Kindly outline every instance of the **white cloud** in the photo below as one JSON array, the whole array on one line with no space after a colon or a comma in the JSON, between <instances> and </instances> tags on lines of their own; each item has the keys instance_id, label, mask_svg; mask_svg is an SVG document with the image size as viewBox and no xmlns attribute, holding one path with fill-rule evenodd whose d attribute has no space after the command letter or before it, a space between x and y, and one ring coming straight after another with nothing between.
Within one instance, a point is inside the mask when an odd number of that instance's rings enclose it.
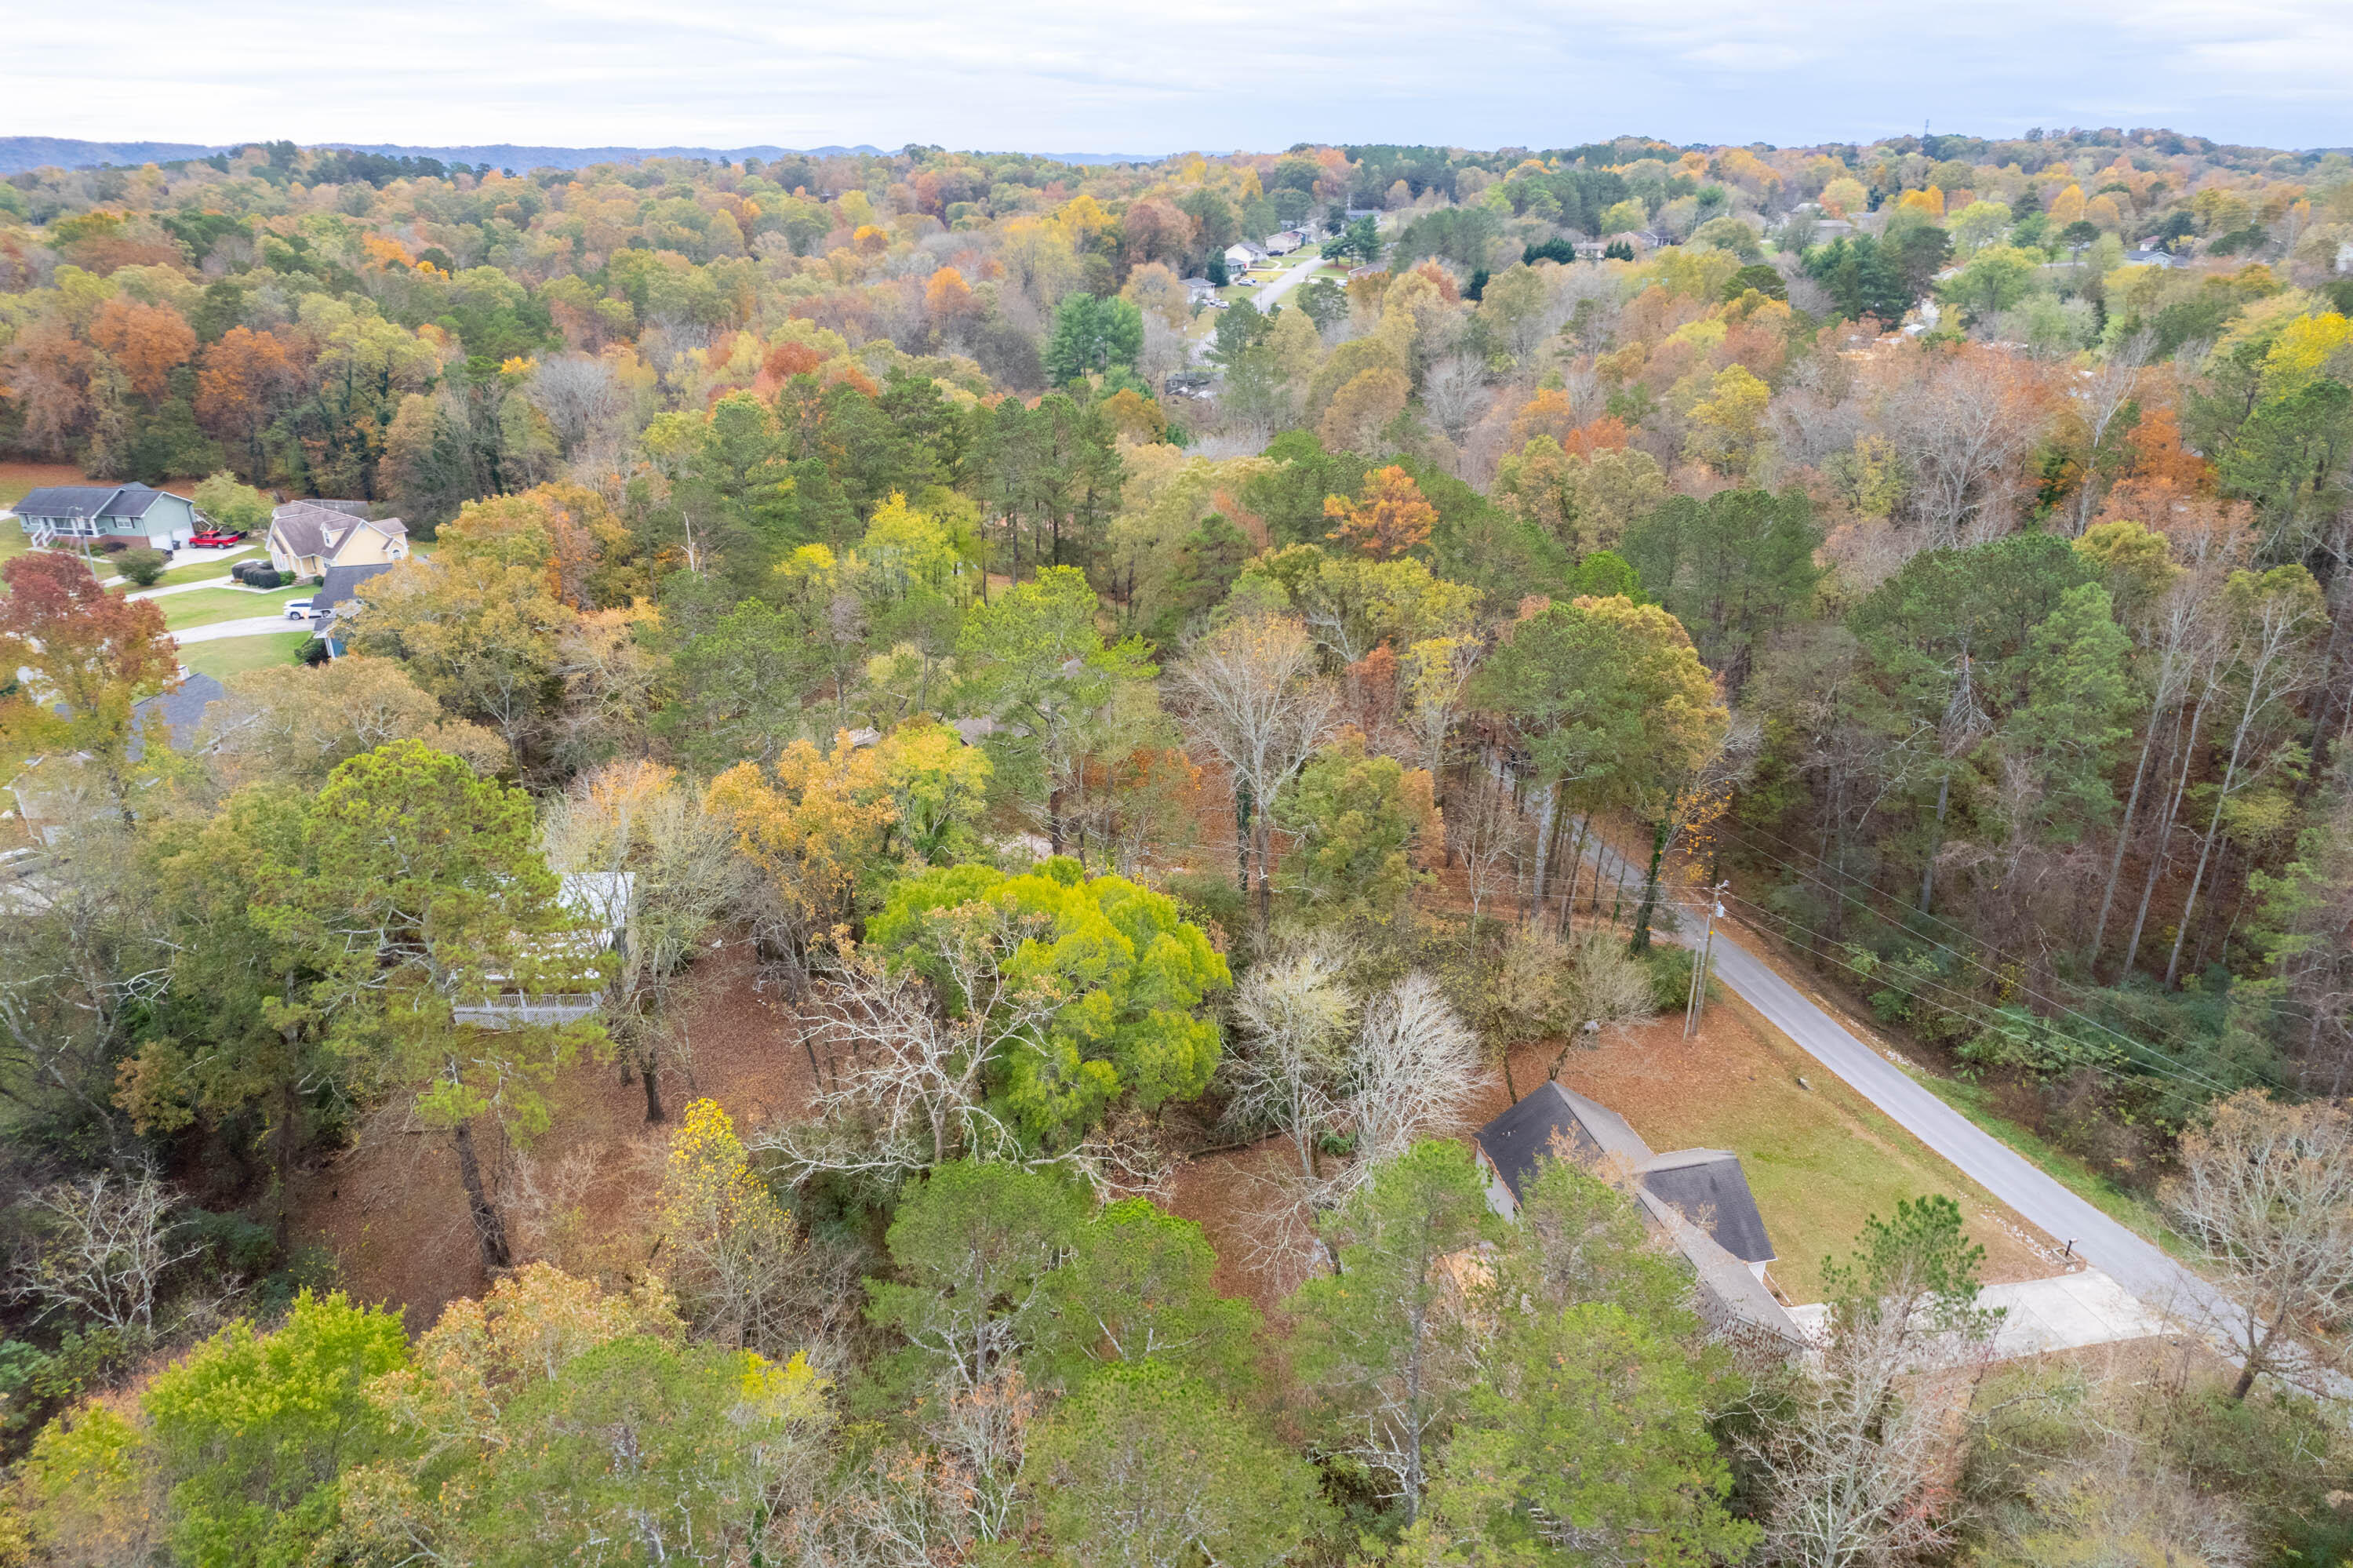
<instances>
[{"instance_id":1,"label":"white cloud","mask_svg":"<svg viewBox=\"0 0 2353 1568\"><path fill-rule=\"evenodd\" d=\"M1650 0L1464 0L1446 7L1377 0L1209 1L1186 8L1025 0L983 6L890 0L857 7L712 0L690 9L637 0L434 0L322 7L280 0L216 0L202 8L142 0L32 7L9 24L11 89L0 128L25 134L212 141L266 136L412 143L714 144L935 142L956 146L1068 151L1274 148L1309 138L1557 146L1636 130L1680 140L1806 141L1871 136L1919 124L1999 135L2039 124L2159 123L2227 139L2298 145L2353 143L2340 106L2353 59L2353 6L2341 0L1983 0L1969 7L1908 0L1691 0L1669 11Z\"/></svg>"}]
</instances>

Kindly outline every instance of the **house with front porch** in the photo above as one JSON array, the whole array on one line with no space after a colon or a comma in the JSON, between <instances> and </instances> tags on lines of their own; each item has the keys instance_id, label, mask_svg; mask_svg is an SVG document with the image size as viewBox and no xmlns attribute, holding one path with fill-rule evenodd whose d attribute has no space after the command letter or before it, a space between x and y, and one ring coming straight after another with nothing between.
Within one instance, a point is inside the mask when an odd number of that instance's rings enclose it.
<instances>
[{"instance_id":1,"label":"house with front porch","mask_svg":"<svg viewBox=\"0 0 2353 1568\"><path fill-rule=\"evenodd\" d=\"M190 499L137 482L121 485L46 486L30 491L13 509L28 541L37 548L93 548L111 539L168 552L184 545L206 524Z\"/></svg>"}]
</instances>

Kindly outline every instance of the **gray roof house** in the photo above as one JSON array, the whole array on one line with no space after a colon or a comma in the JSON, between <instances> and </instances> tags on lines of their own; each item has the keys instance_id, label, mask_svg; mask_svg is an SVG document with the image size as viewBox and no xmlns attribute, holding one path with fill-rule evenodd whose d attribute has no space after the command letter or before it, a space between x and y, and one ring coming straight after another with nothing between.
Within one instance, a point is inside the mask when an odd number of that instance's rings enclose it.
<instances>
[{"instance_id":1,"label":"gray roof house","mask_svg":"<svg viewBox=\"0 0 2353 1568\"><path fill-rule=\"evenodd\" d=\"M363 566L396 562L408 556L407 531L401 519L369 520L365 503L341 501L294 501L276 507L267 535L267 546L274 567L294 577L321 577L336 566Z\"/></svg>"},{"instance_id":2,"label":"gray roof house","mask_svg":"<svg viewBox=\"0 0 2353 1568\"><path fill-rule=\"evenodd\" d=\"M1806 1338L1767 1284L1767 1267L1777 1255L1736 1154L1704 1148L1656 1154L1618 1112L1548 1081L1479 1130L1475 1145L1489 1173L1489 1206L1504 1218L1513 1218L1542 1158L1573 1158L1637 1199L1650 1225L1683 1253L1697 1275L1699 1311L1712 1328L1761 1330L1798 1345Z\"/></svg>"},{"instance_id":3,"label":"gray roof house","mask_svg":"<svg viewBox=\"0 0 2353 1568\"><path fill-rule=\"evenodd\" d=\"M37 547L94 544L108 538L129 540L169 552L203 529L204 519L189 499L140 483L118 485L47 486L29 491L13 508L28 540Z\"/></svg>"}]
</instances>

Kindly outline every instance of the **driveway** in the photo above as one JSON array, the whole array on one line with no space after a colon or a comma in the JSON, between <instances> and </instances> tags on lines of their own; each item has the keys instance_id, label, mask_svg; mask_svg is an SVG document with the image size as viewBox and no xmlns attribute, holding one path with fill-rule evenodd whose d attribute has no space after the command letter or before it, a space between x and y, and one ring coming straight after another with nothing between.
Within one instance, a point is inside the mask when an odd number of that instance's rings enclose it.
<instances>
[{"instance_id":1,"label":"driveway","mask_svg":"<svg viewBox=\"0 0 2353 1568\"><path fill-rule=\"evenodd\" d=\"M2231 1322L2235 1311L2209 1284L1978 1127L1841 1025L1720 923L1715 929L1714 967L1717 978L1830 1071L1999 1199L2112 1278L2149 1308L2200 1323ZM1644 872L1597 842L1588 853L1607 878L1624 874L1630 891L1640 885ZM1696 943L1699 922L1696 912L1686 912L1679 941Z\"/></svg>"},{"instance_id":2,"label":"driveway","mask_svg":"<svg viewBox=\"0 0 2353 1568\"><path fill-rule=\"evenodd\" d=\"M280 632L311 630L323 622L291 620L281 614L215 622L172 633L175 641L182 645Z\"/></svg>"}]
</instances>

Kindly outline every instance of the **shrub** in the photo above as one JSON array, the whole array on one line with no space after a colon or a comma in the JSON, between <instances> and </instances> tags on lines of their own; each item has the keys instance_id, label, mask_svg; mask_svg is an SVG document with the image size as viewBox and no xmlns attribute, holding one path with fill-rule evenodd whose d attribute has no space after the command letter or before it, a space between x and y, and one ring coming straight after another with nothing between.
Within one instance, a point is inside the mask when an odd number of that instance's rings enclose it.
<instances>
[{"instance_id":1,"label":"shrub","mask_svg":"<svg viewBox=\"0 0 2353 1568\"><path fill-rule=\"evenodd\" d=\"M295 656L296 662L310 667L316 668L328 662L331 657L329 646L324 639L314 636L298 650Z\"/></svg>"},{"instance_id":2,"label":"shrub","mask_svg":"<svg viewBox=\"0 0 2353 1568\"><path fill-rule=\"evenodd\" d=\"M1688 1006L1692 970L1696 956L1692 949L1679 946L1657 944L1640 959L1649 972L1653 1002L1660 1013L1680 1012ZM1707 983L1710 1002L1722 999L1725 990L1711 969Z\"/></svg>"},{"instance_id":3,"label":"shrub","mask_svg":"<svg viewBox=\"0 0 2353 1568\"><path fill-rule=\"evenodd\" d=\"M117 536L110 536L99 540L96 546L99 553L106 555L115 555L132 548L132 541L127 538Z\"/></svg>"},{"instance_id":4,"label":"shrub","mask_svg":"<svg viewBox=\"0 0 2353 1568\"><path fill-rule=\"evenodd\" d=\"M115 563L122 575L134 584L141 587L152 586L161 577L170 559L164 552L149 547L123 550Z\"/></svg>"},{"instance_id":5,"label":"shrub","mask_svg":"<svg viewBox=\"0 0 2353 1568\"><path fill-rule=\"evenodd\" d=\"M266 566L257 567L248 572L245 580L248 586L262 589L273 589L283 585L286 580L285 577L273 568Z\"/></svg>"}]
</instances>

